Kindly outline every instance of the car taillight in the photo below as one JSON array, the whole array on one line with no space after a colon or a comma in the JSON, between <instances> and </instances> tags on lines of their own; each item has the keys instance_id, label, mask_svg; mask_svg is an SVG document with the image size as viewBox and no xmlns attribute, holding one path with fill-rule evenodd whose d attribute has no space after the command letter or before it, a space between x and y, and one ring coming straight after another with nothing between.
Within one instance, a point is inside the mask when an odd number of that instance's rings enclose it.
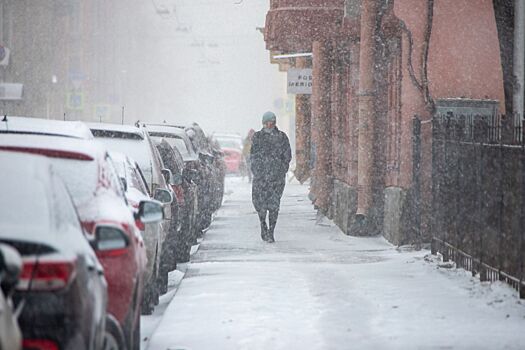
<instances>
[{"instance_id":1,"label":"car taillight","mask_svg":"<svg viewBox=\"0 0 525 350\"><path fill-rule=\"evenodd\" d=\"M30 289L30 291L49 291L61 289L67 286L69 282L73 277L75 273L75 261L24 261L23 267L17 287L18 290L26 291Z\"/></svg>"},{"instance_id":2,"label":"car taillight","mask_svg":"<svg viewBox=\"0 0 525 350\"><path fill-rule=\"evenodd\" d=\"M24 350L59 350L58 344L55 342L50 340L42 339L24 339L22 345Z\"/></svg>"}]
</instances>

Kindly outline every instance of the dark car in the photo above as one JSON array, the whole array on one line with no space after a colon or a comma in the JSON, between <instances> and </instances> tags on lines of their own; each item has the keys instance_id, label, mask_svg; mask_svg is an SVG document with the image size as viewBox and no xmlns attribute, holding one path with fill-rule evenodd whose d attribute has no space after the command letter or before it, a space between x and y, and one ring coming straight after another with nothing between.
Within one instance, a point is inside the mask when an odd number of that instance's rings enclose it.
<instances>
[{"instance_id":1,"label":"dark car","mask_svg":"<svg viewBox=\"0 0 525 350\"><path fill-rule=\"evenodd\" d=\"M196 216L195 234L200 237L203 231L209 227L216 206L217 186L221 181L216 178L218 173L214 168L214 152L208 142L206 137L198 125L187 128L183 126L164 124L149 124L145 126L151 138L159 140L163 138L180 152L185 164L185 178L191 178L193 182L197 184L197 204L198 208Z\"/></svg>"},{"instance_id":2,"label":"dark car","mask_svg":"<svg viewBox=\"0 0 525 350\"><path fill-rule=\"evenodd\" d=\"M202 230L200 223L203 215L205 202L199 203L199 198L202 198L209 177L209 173L207 167L202 166L200 159L183 127L167 125L167 124L158 125L154 124L148 124L145 126L150 137L158 143L163 139L171 145L173 149L177 150L181 156L184 163L183 176L185 185L189 190L185 192L191 197L186 200L194 204L193 212L190 216L191 223L190 224L191 236L195 239L201 236Z\"/></svg>"},{"instance_id":3,"label":"dark car","mask_svg":"<svg viewBox=\"0 0 525 350\"><path fill-rule=\"evenodd\" d=\"M107 286L102 267L83 233L80 222L66 187L45 158L36 156L12 152L0 152L0 163L10 165L3 168L0 184L0 242L14 247L23 258L23 267L14 297L15 305L24 304L19 322L23 335L23 347L27 349L100 349L103 345L105 329L107 298Z\"/></svg>"},{"instance_id":4,"label":"dark car","mask_svg":"<svg viewBox=\"0 0 525 350\"><path fill-rule=\"evenodd\" d=\"M202 224L207 227L211 224L212 216L219 208L222 203L222 199L224 194L224 186L225 170L224 155L220 148L216 143L206 136L203 130L196 122L185 128L185 130L194 146L199 153L201 160L209 170L209 180L204 194L206 201L206 215Z\"/></svg>"},{"instance_id":5,"label":"dark car","mask_svg":"<svg viewBox=\"0 0 525 350\"><path fill-rule=\"evenodd\" d=\"M185 262L189 261L191 248L196 242L196 236L192 234L195 231L193 227L196 223L195 219L197 210L196 191L196 185L192 182L190 178L184 176L184 161L178 150L170 145L165 139L160 139L156 138L157 147L162 158L164 165L171 170L173 177L171 183L179 209L178 216L181 223L181 233L177 238L175 245L176 256L177 262Z\"/></svg>"}]
</instances>

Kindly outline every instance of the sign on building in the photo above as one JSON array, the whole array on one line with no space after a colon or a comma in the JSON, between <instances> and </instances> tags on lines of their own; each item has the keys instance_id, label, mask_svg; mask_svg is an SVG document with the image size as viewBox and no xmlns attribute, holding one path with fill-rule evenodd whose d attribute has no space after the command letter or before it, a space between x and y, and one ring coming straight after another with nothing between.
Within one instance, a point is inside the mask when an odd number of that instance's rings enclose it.
<instances>
[{"instance_id":1,"label":"sign on building","mask_svg":"<svg viewBox=\"0 0 525 350\"><path fill-rule=\"evenodd\" d=\"M313 76L312 69L298 69L294 68L288 70L287 89L288 94L312 94Z\"/></svg>"},{"instance_id":2,"label":"sign on building","mask_svg":"<svg viewBox=\"0 0 525 350\"><path fill-rule=\"evenodd\" d=\"M23 96L23 84L13 83L0 83L0 100L21 100Z\"/></svg>"}]
</instances>

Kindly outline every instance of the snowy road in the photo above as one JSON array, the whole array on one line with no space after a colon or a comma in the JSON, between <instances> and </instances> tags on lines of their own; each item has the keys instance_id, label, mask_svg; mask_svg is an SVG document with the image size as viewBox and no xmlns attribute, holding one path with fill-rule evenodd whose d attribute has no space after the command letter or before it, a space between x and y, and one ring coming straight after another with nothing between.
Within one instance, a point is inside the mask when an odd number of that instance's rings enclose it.
<instances>
[{"instance_id":1,"label":"snowy road","mask_svg":"<svg viewBox=\"0 0 525 350\"><path fill-rule=\"evenodd\" d=\"M306 196L307 186L287 185L276 232L276 244L269 245L260 241L258 221L250 201L250 186L239 179L228 178L228 189L232 191L192 261L178 290L153 333L148 349L156 350L191 349L476 349L525 349L525 303L518 300L514 291L502 284L482 284L463 271L437 268L437 263L423 259L428 252L400 252L381 238L357 238L345 236L335 226L315 225L315 213Z\"/></svg>"}]
</instances>

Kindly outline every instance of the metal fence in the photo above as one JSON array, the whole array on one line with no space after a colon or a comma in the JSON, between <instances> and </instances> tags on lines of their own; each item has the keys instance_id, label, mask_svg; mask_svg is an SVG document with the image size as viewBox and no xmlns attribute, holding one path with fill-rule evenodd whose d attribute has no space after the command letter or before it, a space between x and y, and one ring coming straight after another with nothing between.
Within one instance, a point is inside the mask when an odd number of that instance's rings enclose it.
<instances>
[{"instance_id":1,"label":"metal fence","mask_svg":"<svg viewBox=\"0 0 525 350\"><path fill-rule=\"evenodd\" d=\"M433 155L432 178L433 189L432 216L432 252L442 254L445 261L452 260L460 267L470 271L484 281L503 280L518 290L521 298L525 298L525 283L524 266L525 244L525 144L523 140L521 127L504 128L499 118L479 118L472 120L447 115L433 117Z\"/></svg>"}]
</instances>

